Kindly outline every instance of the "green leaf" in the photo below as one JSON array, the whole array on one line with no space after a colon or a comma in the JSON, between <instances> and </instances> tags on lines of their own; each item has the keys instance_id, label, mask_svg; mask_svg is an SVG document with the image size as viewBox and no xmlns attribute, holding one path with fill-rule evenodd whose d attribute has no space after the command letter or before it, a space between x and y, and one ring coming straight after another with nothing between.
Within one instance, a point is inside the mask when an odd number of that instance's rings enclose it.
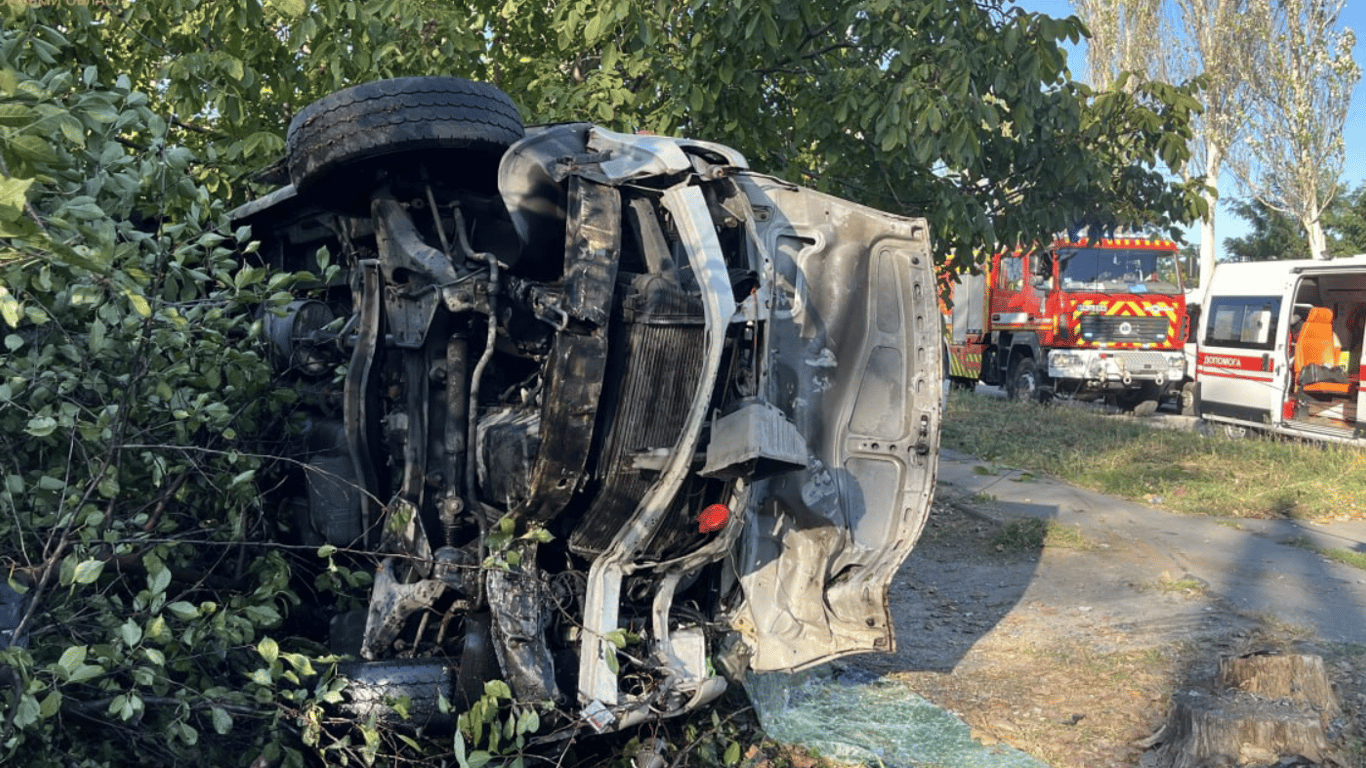
<instances>
[{"instance_id":1,"label":"green leaf","mask_svg":"<svg viewBox=\"0 0 1366 768\"><path fill-rule=\"evenodd\" d=\"M17 209L22 209L27 201L27 192L35 180L31 178L14 178L0 175L0 206L10 206Z\"/></svg>"},{"instance_id":2,"label":"green leaf","mask_svg":"<svg viewBox=\"0 0 1366 768\"><path fill-rule=\"evenodd\" d=\"M533 708L528 708L520 717L518 723L518 732L525 734L534 733L540 730L540 726L539 713Z\"/></svg>"},{"instance_id":3,"label":"green leaf","mask_svg":"<svg viewBox=\"0 0 1366 768\"><path fill-rule=\"evenodd\" d=\"M135 694L129 693L115 696L108 709L108 713L116 715L121 719L125 721L131 720L142 708L142 700Z\"/></svg>"},{"instance_id":4,"label":"green leaf","mask_svg":"<svg viewBox=\"0 0 1366 768\"><path fill-rule=\"evenodd\" d=\"M125 645L131 648L136 646L140 643L143 633L141 627L132 619L128 619L119 627L119 634Z\"/></svg>"},{"instance_id":5,"label":"green leaf","mask_svg":"<svg viewBox=\"0 0 1366 768\"><path fill-rule=\"evenodd\" d=\"M57 662L57 667L68 675L83 663L87 656L88 652L88 647L84 645L68 647L62 654Z\"/></svg>"},{"instance_id":6,"label":"green leaf","mask_svg":"<svg viewBox=\"0 0 1366 768\"><path fill-rule=\"evenodd\" d=\"M39 717L45 719L53 717L60 709L63 698L60 691L55 690L43 699L39 707Z\"/></svg>"},{"instance_id":7,"label":"green leaf","mask_svg":"<svg viewBox=\"0 0 1366 768\"><path fill-rule=\"evenodd\" d=\"M23 729L39 720L41 708L37 699L33 695L25 693L21 696L18 704L13 714L13 724L19 728Z\"/></svg>"},{"instance_id":8,"label":"green leaf","mask_svg":"<svg viewBox=\"0 0 1366 768\"><path fill-rule=\"evenodd\" d=\"M90 328L90 332L87 339L88 346L92 353L98 354L104 349L106 338L105 339L106 332L104 323L97 318L93 322Z\"/></svg>"},{"instance_id":9,"label":"green leaf","mask_svg":"<svg viewBox=\"0 0 1366 768\"><path fill-rule=\"evenodd\" d=\"M86 135L84 127L77 119L68 114L64 114L57 118L59 128L64 137L71 143L81 147L85 146Z\"/></svg>"},{"instance_id":10,"label":"green leaf","mask_svg":"<svg viewBox=\"0 0 1366 768\"><path fill-rule=\"evenodd\" d=\"M10 293L4 285L0 285L0 316L11 328L17 328L22 314L22 308L18 301Z\"/></svg>"},{"instance_id":11,"label":"green leaf","mask_svg":"<svg viewBox=\"0 0 1366 768\"><path fill-rule=\"evenodd\" d=\"M128 291L126 295L135 311L145 319L151 316L151 309L147 299L142 295Z\"/></svg>"},{"instance_id":12,"label":"green leaf","mask_svg":"<svg viewBox=\"0 0 1366 768\"><path fill-rule=\"evenodd\" d=\"M736 765L740 762L741 752L739 741L731 741L726 750L723 759L725 765L731 766Z\"/></svg>"},{"instance_id":13,"label":"green leaf","mask_svg":"<svg viewBox=\"0 0 1366 768\"><path fill-rule=\"evenodd\" d=\"M101 479L97 486L97 490L102 497L108 499L112 499L118 496L120 490L120 486L116 476L111 472Z\"/></svg>"},{"instance_id":14,"label":"green leaf","mask_svg":"<svg viewBox=\"0 0 1366 768\"><path fill-rule=\"evenodd\" d=\"M49 416L35 416L28 421L25 431L30 435L36 437L45 437L52 434L56 430L58 423L55 419Z\"/></svg>"},{"instance_id":15,"label":"green leaf","mask_svg":"<svg viewBox=\"0 0 1366 768\"><path fill-rule=\"evenodd\" d=\"M103 560L89 559L77 564L73 573L73 583L80 584L87 584L92 583L98 579L101 574L105 564Z\"/></svg>"},{"instance_id":16,"label":"green leaf","mask_svg":"<svg viewBox=\"0 0 1366 768\"><path fill-rule=\"evenodd\" d=\"M37 112L31 108L22 104L14 103L0 103L0 126L22 126L39 118Z\"/></svg>"},{"instance_id":17,"label":"green leaf","mask_svg":"<svg viewBox=\"0 0 1366 768\"><path fill-rule=\"evenodd\" d=\"M506 682L499 680L494 680L485 682L485 696L490 697L496 700L501 699L510 699L512 695L510 688Z\"/></svg>"},{"instance_id":18,"label":"green leaf","mask_svg":"<svg viewBox=\"0 0 1366 768\"><path fill-rule=\"evenodd\" d=\"M303 15L307 10L306 0L273 0L272 4L281 14L291 18L297 18Z\"/></svg>"},{"instance_id":19,"label":"green leaf","mask_svg":"<svg viewBox=\"0 0 1366 768\"><path fill-rule=\"evenodd\" d=\"M165 609L177 618L188 621L199 617L200 613L198 608L194 605L188 602L182 601L176 601L165 606Z\"/></svg>"},{"instance_id":20,"label":"green leaf","mask_svg":"<svg viewBox=\"0 0 1366 768\"><path fill-rule=\"evenodd\" d=\"M104 668L100 665L96 664L82 664L72 671L67 682L76 683L85 682L101 675L105 672Z\"/></svg>"},{"instance_id":21,"label":"green leaf","mask_svg":"<svg viewBox=\"0 0 1366 768\"><path fill-rule=\"evenodd\" d=\"M270 664L275 664L279 657L279 648L277 643L273 638L265 637L257 644L257 652Z\"/></svg>"},{"instance_id":22,"label":"green leaf","mask_svg":"<svg viewBox=\"0 0 1366 768\"><path fill-rule=\"evenodd\" d=\"M149 569L148 580L148 588L152 595L157 595L165 593L171 582L172 576L170 569L159 561L155 561L160 568Z\"/></svg>"},{"instance_id":23,"label":"green leaf","mask_svg":"<svg viewBox=\"0 0 1366 768\"><path fill-rule=\"evenodd\" d=\"M233 720L230 714L222 708L216 707L211 708L213 726L216 732L220 735L224 735L230 732L233 726Z\"/></svg>"},{"instance_id":24,"label":"green leaf","mask_svg":"<svg viewBox=\"0 0 1366 768\"><path fill-rule=\"evenodd\" d=\"M57 161L58 156L49 143L35 136L28 135L10 136L8 142L9 148L19 156L31 161L49 163Z\"/></svg>"}]
</instances>

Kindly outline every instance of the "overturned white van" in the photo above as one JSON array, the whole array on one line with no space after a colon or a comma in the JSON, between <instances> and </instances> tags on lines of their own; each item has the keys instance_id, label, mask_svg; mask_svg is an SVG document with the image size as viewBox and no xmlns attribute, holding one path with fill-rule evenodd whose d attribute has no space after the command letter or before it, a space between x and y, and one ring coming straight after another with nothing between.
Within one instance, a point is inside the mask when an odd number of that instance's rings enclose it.
<instances>
[{"instance_id":1,"label":"overturned white van","mask_svg":"<svg viewBox=\"0 0 1366 768\"><path fill-rule=\"evenodd\" d=\"M1202 308L1197 344L1196 371L1199 415L1233 430L1254 429L1313 439L1366 444L1366 404L1361 387L1363 345L1366 341L1366 255L1328 261L1298 260L1222 264L1216 269Z\"/></svg>"}]
</instances>

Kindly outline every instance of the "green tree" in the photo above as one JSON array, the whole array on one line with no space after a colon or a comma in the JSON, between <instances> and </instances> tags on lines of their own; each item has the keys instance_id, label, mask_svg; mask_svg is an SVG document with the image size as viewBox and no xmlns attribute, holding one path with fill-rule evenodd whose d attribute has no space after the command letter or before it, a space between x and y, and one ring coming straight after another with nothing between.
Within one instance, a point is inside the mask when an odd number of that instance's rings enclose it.
<instances>
[{"instance_id":1,"label":"green tree","mask_svg":"<svg viewBox=\"0 0 1366 768\"><path fill-rule=\"evenodd\" d=\"M1299 258L1310 258L1310 247L1303 227L1293 218L1254 199L1230 203L1230 210L1253 226L1251 231L1242 237L1225 239L1225 250L1236 259L1247 261ZM1337 196L1323 214L1327 253L1334 258L1366 253L1366 183L1351 192Z\"/></svg>"},{"instance_id":2,"label":"green tree","mask_svg":"<svg viewBox=\"0 0 1366 768\"><path fill-rule=\"evenodd\" d=\"M1228 207L1236 215L1249 223L1252 229L1244 236L1224 239L1225 252L1236 261L1259 261L1279 259L1300 259L1310 257L1309 244L1302 229L1295 220L1257 200L1245 201L1232 201Z\"/></svg>"},{"instance_id":3,"label":"green tree","mask_svg":"<svg viewBox=\"0 0 1366 768\"><path fill-rule=\"evenodd\" d=\"M288 118L307 102L346 84L393 75L448 73L494 82L515 97L529 122L590 119L617 130L646 130L726 141L744 152L757 167L881 208L929 217L942 255L958 253L965 262L979 249L1043 237L1083 221L1166 228L1204 210L1189 187L1168 182L1163 174L1184 166L1194 89L1131 79L1122 92L1097 93L1069 79L1060 43L1086 34L1082 23L1002 8L1001 2L965 3L937 0L910 7L888 0L808 0L802 3L740 2L640 3L632 0L543 2L472 0L458 5L388 0L203 4L197 0L156 0L145 3L22 8L25 23L63 29L68 48L43 40L39 54L72 56L79 66L94 66L103 81L125 74L168 121L173 140L205 154L204 183L218 197L239 201L249 193L243 182L264 158L279 155Z\"/></svg>"},{"instance_id":4,"label":"green tree","mask_svg":"<svg viewBox=\"0 0 1366 768\"><path fill-rule=\"evenodd\" d=\"M1251 128L1247 137L1248 152L1231 166L1249 195L1295 219L1305 231L1312 258L1331 258L1323 217L1342 189L1340 184L1345 148L1343 132L1353 89L1360 78L1360 68L1352 57L1356 39L1352 30L1340 28L1339 17L1345 0L1262 0L1253 11L1255 34L1261 38L1247 110Z\"/></svg>"},{"instance_id":5,"label":"green tree","mask_svg":"<svg viewBox=\"0 0 1366 768\"><path fill-rule=\"evenodd\" d=\"M1366 183L1362 183L1355 189L1337 197L1332 205L1324 212L1324 226L1328 230L1330 252L1335 256L1347 256L1366 253Z\"/></svg>"},{"instance_id":6,"label":"green tree","mask_svg":"<svg viewBox=\"0 0 1366 768\"><path fill-rule=\"evenodd\" d=\"M1202 176L1204 205L1200 218L1201 225L1199 274L1201 284L1208 284L1215 265L1215 210L1219 196L1220 177L1231 156L1237 152L1247 128L1246 104L1250 92L1253 66L1261 40L1250 31L1250 9L1260 0L1074 0L1073 6L1080 11L1085 22L1104 32L1096 38L1102 44L1087 54L1092 82L1106 82L1114 77L1116 71L1136 71L1155 78L1188 78L1200 75L1206 86L1198 97L1202 108L1194 123L1193 160L1187 178Z\"/></svg>"}]
</instances>

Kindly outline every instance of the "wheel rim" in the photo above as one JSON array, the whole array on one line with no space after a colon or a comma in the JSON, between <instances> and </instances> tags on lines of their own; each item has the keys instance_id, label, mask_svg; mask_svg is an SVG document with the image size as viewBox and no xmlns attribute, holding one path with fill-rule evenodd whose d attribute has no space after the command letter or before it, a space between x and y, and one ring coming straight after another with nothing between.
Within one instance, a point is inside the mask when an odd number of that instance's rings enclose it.
<instances>
[{"instance_id":1,"label":"wheel rim","mask_svg":"<svg viewBox=\"0 0 1366 768\"><path fill-rule=\"evenodd\" d=\"M1037 391L1037 382L1035 373L1032 367L1022 366L1021 370L1017 371L1014 381L1014 391L1016 399L1035 399Z\"/></svg>"}]
</instances>

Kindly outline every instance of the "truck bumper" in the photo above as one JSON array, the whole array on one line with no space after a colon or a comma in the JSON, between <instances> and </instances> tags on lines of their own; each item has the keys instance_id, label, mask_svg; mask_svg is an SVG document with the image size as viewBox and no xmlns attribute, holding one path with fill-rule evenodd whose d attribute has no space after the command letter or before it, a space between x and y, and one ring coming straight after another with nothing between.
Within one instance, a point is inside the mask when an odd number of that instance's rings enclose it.
<instances>
[{"instance_id":1,"label":"truck bumper","mask_svg":"<svg viewBox=\"0 0 1366 768\"><path fill-rule=\"evenodd\" d=\"M1159 386L1176 385L1183 380L1185 372L1185 355L1179 351L1149 350L1114 350L1086 349L1082 350L1055 350L1049 352L1047 360L1049 376L1054 379L1079 381L1092 388L1124 387L1134 382L1152 382Z\"/></svg>"}]
</instances>

